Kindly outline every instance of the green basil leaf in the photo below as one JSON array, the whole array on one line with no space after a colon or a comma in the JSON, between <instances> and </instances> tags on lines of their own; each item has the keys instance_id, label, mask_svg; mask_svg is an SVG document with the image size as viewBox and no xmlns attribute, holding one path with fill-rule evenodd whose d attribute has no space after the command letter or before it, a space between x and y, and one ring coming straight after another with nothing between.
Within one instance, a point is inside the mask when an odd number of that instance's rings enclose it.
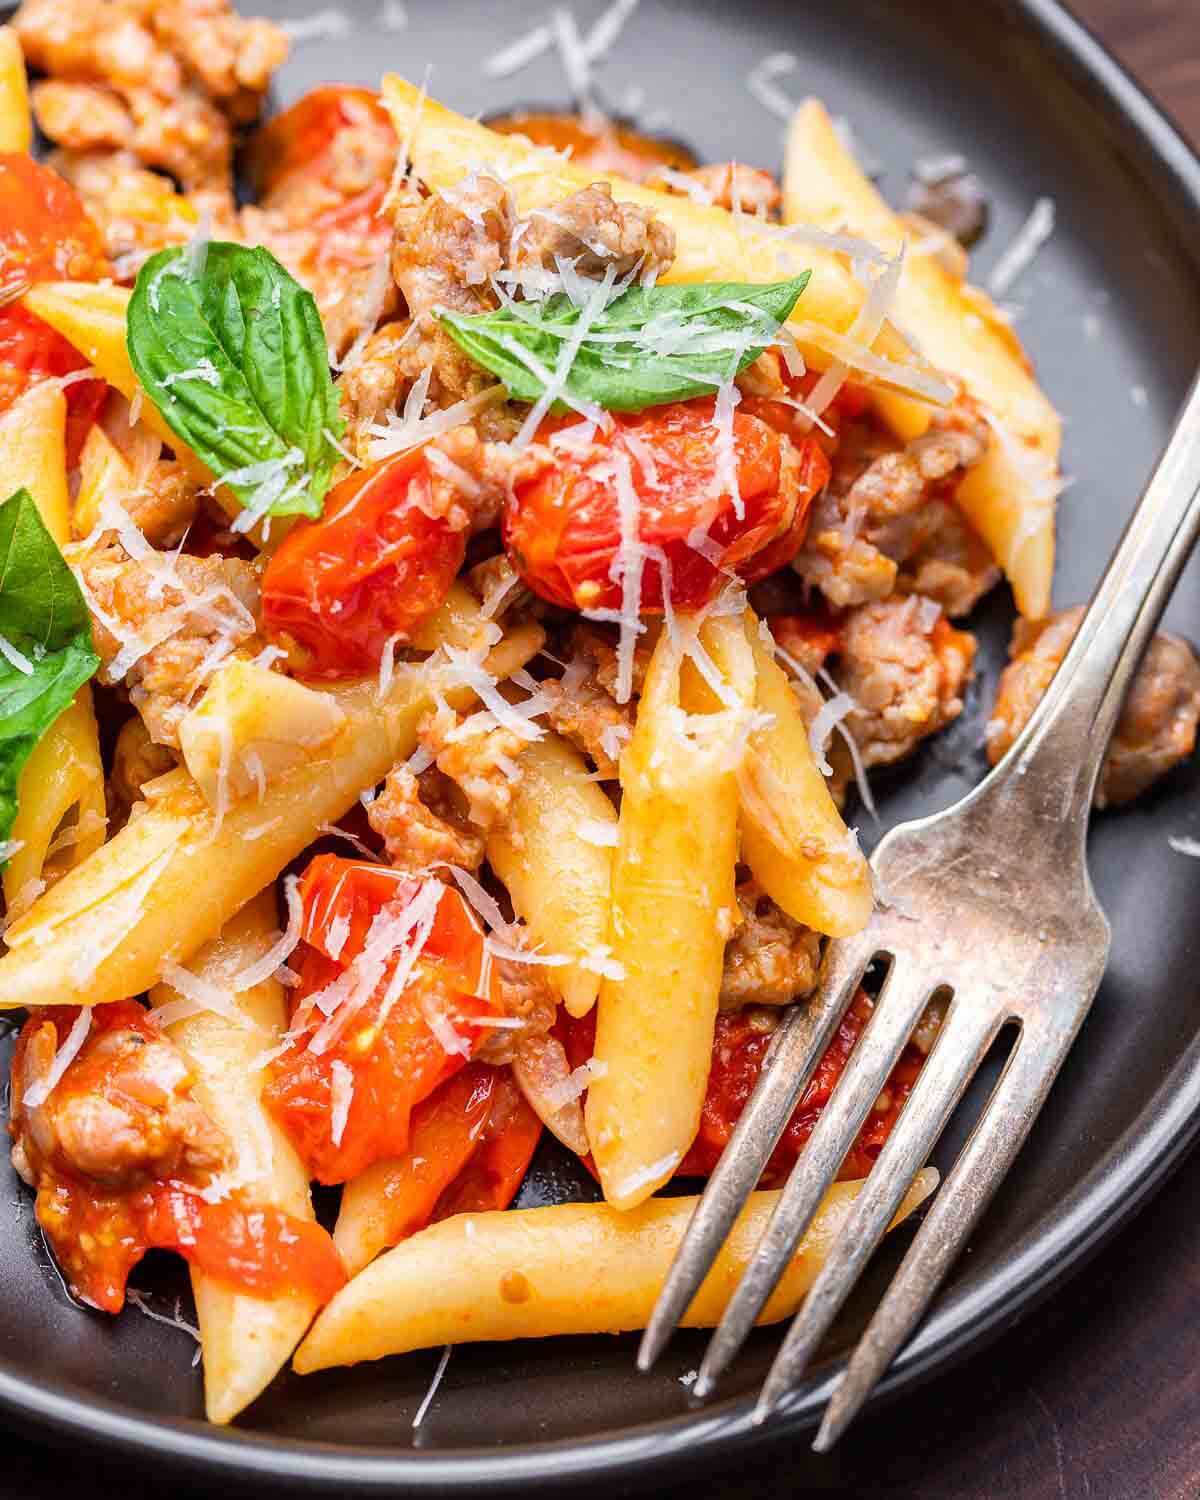
<instances>
[{"instance_id":1,"label":"green basil leaf","mask_svg":"<svg viewBox=\"0 0 1200 1500\"><path fill-rule=\"evenodd\" d=\"M127 347L138 379L168 425L255 514L319 516L338 453L332 441L344 433L321 320L314 300L265 249L211 241L200 258L192 247L171 248L152 256L140 270L127 314Z\"/></svg>"},{"instance_id":2,"label":"green basil leaf","mask_svg":"<svg viewBox=\"0 0 1200 1500\"><path fill-rule=\"evenodd\" d=\"M759 357L790 314L810 277L808 271L795 279L773 284L714 283L630 288L618 296L589 325L565 383L568 394L615 411L634 411L710 393ZM466 315L440 309L439 322L470 358L499 377L513 399L535 403L546 389L545 373L554 371L564 342L577 330L582 313L566 294L557 294L543 302L509 304L486 314Z\"/></svg>"},{"instance_id":3,"label":"green basil leaf","mask_svg":"<svg viewBox=\"0 0 1200 1500\"><path fill-rule=\"evenodd\" d=\"M26 490L19 490L0 506L0 633L13 654L21 656L30 671L0 653L0 843L7 839L17 812L19 775L37 743L101 663L93 647L90 617L82 592Z\"/></svg>"}]
</instances>

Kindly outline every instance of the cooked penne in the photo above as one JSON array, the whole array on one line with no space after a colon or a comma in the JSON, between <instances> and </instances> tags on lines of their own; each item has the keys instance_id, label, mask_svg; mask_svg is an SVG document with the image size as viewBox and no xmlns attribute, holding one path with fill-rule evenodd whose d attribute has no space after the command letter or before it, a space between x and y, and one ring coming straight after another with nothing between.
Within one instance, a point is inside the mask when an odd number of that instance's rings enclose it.
<instances>
[{"instance_id":1,"label":"cooked penne","mask_svg":"<svg viewBox=\"0 0 1200 1500\"><path fill-rule=\"evenodd\" d=\"M790 916L822 933L840 937L862 930L870 915L873 899L869 866L833 801L810 748L809 735L794 692L761 635L757 622L749 615L747 629L756 664L756 708L771 721L751 734L738 776L742 857L763 889Z\"/></svg>"},{"instance_id":2,"label":"cooked penne","mask_svg":"<svg viewBox=\"0 0 1200 1500\"><path fill-rule=\"evenodd\" d=\"M320 756L278 778L261 799L243 799L219 820L185 770L174 771L149 786L146 811L39 900L5 935L10 952L0 959L0 1007L104 1002L146 991L161 975L164 962L181 961L215 936L226 922L311 842L315 829L342 816L363 790L372 786L415 747L418 720L434 706L429 669L419 664L398 666L388 695L381 703L374 681L336 690L334 697L346 716L346 725ZM541 644L541 629L527 625L499 644L488 661L489 670L502 678L523 665ZM472 700L469 688L448 689L447 701L464 705Z\"/></svg>"},{"instance_id":3,"label":"cooked penne","mask_svg":"<svg viewBox=\"0 0 1200 1500\"><path fill-rule=\"evenodd\" d=\"M294 1367L300 1374L445 1344L588 1333L616 1333L644 1328L698 1200L684 1197L650 1201L622 1214L606 1204L570 1204L499 1214L460 1215L427 1229L381 1256L331 1300L296 1353ZM754 1192L681 1324L690 1327L715 1326L746 1267L780 1195L775 1191ZM759 1320L771 1324L791 1315L816 1277L862 1185L860 1181L833 1185ZM892 1224L899 1224L928 1197L938 1183L935 1170L919 1172Z\"/></svg>"},{"instance_id":4,"label":"cooked penne","mask_svg":"<svg viewBox=\"0 0 1200 1500\"><path fill-rule=\"evenodd\" d=\"M607 1201L622 1210L634 1207L671 1177L695 1135L707 1080L726 940L734 926L737 823L736 751L746 728L747 710L689 717L680 706L681 644L670 632L662 632L648 668L633 736L621 759L622 803L613 878L611 947L623 977L603 980L598 1001L595 1058L605 1071L590 1084L585 1115L589 1141ZM752 693L753 669L743 635L744 670Z\"/></svg>"},{"instance_id":5,"label":"cooked penne","mask_svg":"<svg viewBox=\"0 0 1200 1500\"><path fill-rule=\"evenodd\" d=\"M168 1035L189 1055L199 1073L198 1099L232 1142L236 1155L230 1171L247 1206L274 1206L301 1220L314 1218L304 1165L283 1131L262 1108L260 1095L263 1073L255 1060L287 1026L283 986L272 976L237 994L230 981L266 953L277 935L274 893L264 891L241 910L212 942L191 960L191 971L223 992L246 1024L209 1010L169 1023ZM193 1267L190 1273L201 1339L207 1417L214 1423L228 1423L263 1391L289 1358L320 1305L312 1295L294 1289L275 1299L240 1293L227 1283ZM150 994L151 1004L157 1008L182 998L169 984L158 984Z\"/></svg>"},{"instance_id":6,"label":"cooked penne","mask_svg":"<svg viewBox=\"0 0 1200 1500\"><path fill-rule=\"evenodd\" d=\"M13 153L28 152L32 144L32 124L24 59L19 39L11 25L0 26L0 152Z\"/></svg>"},{"instance_id":7,"label":"cooked penne","mask_svg":"<svg viewBox=\"0 0 1200 1500\"><path fill-rule=\"evenodd\" d=\"M41 882L48 882L91 855L103 843L106 824L104 778L90 686L85 685L42 737L22 769L18 785L18 808L10 836L16 847L3 873L3 890L10 909L27 903ZM0 499L23 487L33 498L49 533L60 547L69 539L65 435L66 408L62 391L52 382L36 385L0 417ZM51 854L56 837L63 839L62 847Z\"/></svg>"},{"instance_id":8,"label":"cooked penne","mask_svg":"<svg viewBox=\"0 0 1200 1500\"><path fill-rule=\"evenodd\" d=\"M1054 558L1054 528L1061 432L1060 418L1033 378L1030 365L1011 331L984 294L949 275L934 256L908 253L896 303L897 321L916 335L925 354L938 368L960 379L996 425L988 455L965 477L956 497L1011 581L1021 613L1036 619L1048 610ZM895 254L909 235L840 140L822 103L810 98L796 112L789 131L784 189L786 219L834 230L846 227ZM928 427L929 409L887 393L877 395L880 412L898 434L908 439Z\"/></svg>"},{"instance_id":9,"label":"cooked penne","mask_svg":"<svg viewBox=\"0 0 1200 1500\"><path fill-rule=\"evenodd\" d=\"M521 214L548 207L598 181L609 180L618 199L647 207L676 233L676 256L663 282L707 282L727 280L770 282L810 269L812 275L799 305L798 315L837 334L848 334L863 306L864 290L838 256L818 245L793 243L725 210L624 180L608 171L576 166L534 148L520 136L500 134L431 100L405 79L390 73L383 80L383 95L400 139L406 143L416 175L433 188L450 189L485 163L510 182ZM873 347L902 366L914 364L914 356L894 330L885 327ZM830 362L830 353L817 342L801 338L807 360L820 369Z\"/></svg>"},{"instance_id":10,"label":"cooked penne","mask_svg":"<svg viewBox=\"0 0 1200 1500\"><path fill-rule=\"evenodd\" d=\"M510 893L516 914L524 920L533 939L553 955L571 955L572 963L549 968L548 975L572 1016L585 1015L595 1002L600 983L599 964L608 936L613 857L618 820L611 801L590 777L584 758L560 737L551 732L521 753L519 778L508 823L488 835L487 859Z\"/></svg>"}]
</instances>

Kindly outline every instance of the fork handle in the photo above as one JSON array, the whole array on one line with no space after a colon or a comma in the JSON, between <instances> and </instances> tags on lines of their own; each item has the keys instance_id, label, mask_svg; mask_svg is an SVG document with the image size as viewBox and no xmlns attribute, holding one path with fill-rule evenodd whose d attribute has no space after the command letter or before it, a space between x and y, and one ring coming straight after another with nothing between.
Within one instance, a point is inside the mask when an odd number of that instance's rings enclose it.
<instances>
[{"instance_id":1,"label":"fork handle","mask_svg":"<svg viewBox=\"0 0 1200 1500\"><path fill-rule=\"evenodd\" d=\"M1196 377L1171 438L1110 561L1072 643L1048 689L1015 744L974 796L1003 805L1006 790L1031 801L1043 817L1081 857L1095 785L1129 685L1200 530L1200 377Z\"/></svg>"}]
</instances>

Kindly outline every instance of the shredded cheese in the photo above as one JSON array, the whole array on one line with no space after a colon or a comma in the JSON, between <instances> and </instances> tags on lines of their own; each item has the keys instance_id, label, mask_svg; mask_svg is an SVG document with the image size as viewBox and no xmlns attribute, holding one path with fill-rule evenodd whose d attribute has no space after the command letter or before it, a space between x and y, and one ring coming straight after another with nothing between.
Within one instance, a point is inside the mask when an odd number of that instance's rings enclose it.
<instances>
[{"instance_id":1,"label":"shredded cheese","mask_svg":"<svg viewBox=\"0 0 1200 1500\"><path fill-rule=\"evenodd\" d=\"M444 1376L452 1351L452 1345L447 1344L443 1350L433 1377L422 1401L412 1421L412 1428L416 1429L420 1427L435 1397Z\"/></svg>"},{"instance_id":2,"label":"shredded cheese","mask_svg":"<svg viewBox=\"0 0 1200 1500\"><path fill-rule=\"evenodd\" d=\"M797 67L797 60L793 52L779 51L764 56L748 73L745 80L747 89L762 107L783 121L790 121L797 107L797 102L778 85L776 80L786 74L793 72Z\"/></svg>"},{"instance_id":3,"label":"shredded cheese","mask_svg":"<svg viewBox=\"0 0 1200 1500\"><path fill-rule=\"evenodd\" d=\"M4 636L0 634L0 655L22 675L32 675L34 671L34 664L9 640Z\"/></svg>"},{"instance_id":4,"label":"shredded cheese","mask_svg":"<svg viewBox=\"0 0 1200 1500\"><path fill-rule=\"evenodd\" d=\"M331 1062L331 1097L330 1120L331 1141L335 1148L341 1145L353 1098L355 1085L353 1070L338 1058Z\"/></svg>"},{"instance_id":5,"label":"shredded cheese","mask_svg":"<svg viewBox=\"0 0 1200 1500\"><path fill-rule=\"evenodd\" d=\"M1005 296L1032 264L1040 250L1053 234L1056 221L1055 201L1048 196L1038 198L1014 239L998 260L988 279L988 289L995 297Z\"/></svg>"},{"instance_id":6,"label":"shredded cheese","mask_svg":"<svg viewBox=\"0 0 1200 1500\"><path fill-rule=\"evenodd\" d=\"M45 1102L83 1046L90 1032L92 1015L90 1006L81 1008L66 1037L58 1048L47 1072L33 1083L24 1095L23 1105L28 1108L36 1108Z\"/></svg>"}]
</instances>

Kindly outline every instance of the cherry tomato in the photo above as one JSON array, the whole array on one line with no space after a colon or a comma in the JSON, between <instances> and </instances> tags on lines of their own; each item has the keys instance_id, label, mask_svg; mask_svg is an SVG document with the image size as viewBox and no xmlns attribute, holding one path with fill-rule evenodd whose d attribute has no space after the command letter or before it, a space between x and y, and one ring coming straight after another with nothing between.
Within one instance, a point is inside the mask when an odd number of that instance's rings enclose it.
<instances>
[{"instance_id":1,"label":"cherry tomato","mask_svg":"<svg viewBox=\"0 0 1200 1500\"><path fill-rule=\"evenodd\" d=\"M829 454L835 450L841 429L846 422L858 420L870 406L871 396L867 388L847 382L820 416L823 427L832 429L833 436L811 423L793 403L764 397L744 396L739 409L756 416L779 432L799 441L807 437ZM804 401L812 393L823 372L807 369L801 376L791 377L783 367L782 374L789 398Z\"/></svg>"},{"instance_id":2,"label":"cherry tomato","mask_svg":"<svg viewBox=\"0 0 1200 1500\"><path fill-rule=\"evenodd\" d=\"M486 986L482 933L459 894L431 878L406 877L380 866L323 855L314 860L301 885L306 949L300 961L300 984L293 993L292 1031L296 1038L272 1064L262 1097L317 1179L330 1184L347 1180L378 1160L401 1155L409 1146L412 1110L461 1069L488 1030L482 1023L493 1011L492 999L477 992ZM367 993L345 999L328 1019L317 1003L318 993L345 976L370 943L372 923L382 912L395 916L436 892L432 920L414 962L403 943L381 957L376 976L367 962L358 969ZM334 1141L336 1082L346 1069L352 1082L338 1140ZM464 1050L446 1050L443 1027L431 1025L431 1016L449 1026ZM393 981L401 961L411 965L397 993Z\"/></svg>"},{"instance_id":3,"label":"cherry tomato","mask_svg":"<svg viewBox=\"0 0 1200 1500\"><path fill-rule=\"evenodd\" d=\"M497 1071L488 1119L475 1150L457 1177L441 1195L431 1216L435 1222L459 1213L505 1209L518 1191L542 1132L542 1122L525 1099L508 1068Z\"/></svg>"},{"instance_id":4,"label":"cherry tomato","mask_svg":"<svg viewBox=\"0 0 1200 1500\"><path fill-rule=\"evenodd\" d=\"M307 674L326 678L359 675L376 670L388 639L406 640L442 603L465 558L466 536L442 519L429 515L430 473L422 451L398 455L344 479L329 494L323 517L295 525L273 556L263 578L263 627L270 638L298 646Z\"/></svg>"},{"instance_id":5,"label":"cherry tomato","mask_svg":"<svg viewBox=\"0 0 1200 1500\"><path fill-rule=\"evenodd\" d=\"M86 368L87 362L66 339L10 298L26 286L46 280L96 280L111 273L98 228L91 222L75 189L54 172L21 153L0 153L0 412L40 380ZM73 468L89 427L96 418L107 391L103 381L77 381L65 387L68 414L67 451L68 466Z\"/></svg>"},{"instance_id":6,"label":"cherry tomato","mask_svg":"<svg viewBox=\"0 0 1200 1500\"><path fill-rule=\"evenodd\" d=\"M714 401L700 400L658 407L632 416L614 415L612 429L585 450L558 449L554 462L516 486L504 515L504 540L515 565L530 587L550 602L577 610L620 609L622 584L611 576L621 555L621 471L628 476L637 496L638 540L664 556L670 576L670 602L677 608L699 608L719 591L723 569L735 571L748 582L763 575L760 556L772 570L790 559L802 543L809 505L828 477L828 464L815 444L803 444L796 455L766 423L737 411L733 418L733 440L742 512L718 478L719 440L713 423ZM663 568L653 555L645 560L639 608L648 613L663 609ZM687 540L692 533L704 533L720 557L713 562Z\"/></svg>"},{"instance_id":7,"label":"cherry tomato","mask_svg":"<svg viewBox=\"0 0 1200 1500\"><path fill-rule=\"evenodd\" d=\"M336 138L344 129L368 129L394 150L396 137L381 96L368 88L331 84L312 89L293 105L276 116L254 135L246 154L247 171L260 197L272 193L288 178L300 172L321 175L328 170Z\"/></svg>"},{"instance_id":8,"label":"cherry tomato","mask_svg":"<svg viewBox=\"0 0 1200 1500\"><path fill-rule=\"evenodd\" d=\"M248 1206L233 1198L207 1203L193 1184L173 1179L120 1190L52 1168L49 1181L39 1189L36 1213L75 1294L99 1309L116 1314L123 1306L127 1276L149 1248L176 1250L195 1266L249 1294L271 1298L290 1288L305 1288L323 1304L344 1284L345 1274L329 1234L318 1225L270 1207ZM133 1001L95 1006L89 1040L56 1089L100 1097L115 1056L93 1045L104 1032L115 1028L137 1031L149 1040L160 1035L151 1014ZM13 1066L19 1069L27 1036L52 1019L62 1044L78 1013L75 1008L59 1007L33 1016L17 1041Z\"/></svg>"},{"instance_id":9,"label":"cherry tomato","mask_svg":"<svg viewBox=\"0 0 1200 1500\"><path fill-rule=\"evenodd\" d=\"M711 1067L697 1136L675 1174L682 1177L710 1176L760 1075L773 1032L757 1025L754 1013L741 1012L720 1014L715 1027ZM766 1186L783 1181L820 1116L872 1011L872 1002L861 990L850 1006L771 1157L761 1182ZM887 1084L886 1108L869 1115L838 1174L843 1181L867 1175L910 1093L924 1057L911 1043L902 1054ZM555 1026L572 1068L581 1065L594 1054L594 1013L576 1021L561 1015Z\"/></svg>"}]
</instances>

